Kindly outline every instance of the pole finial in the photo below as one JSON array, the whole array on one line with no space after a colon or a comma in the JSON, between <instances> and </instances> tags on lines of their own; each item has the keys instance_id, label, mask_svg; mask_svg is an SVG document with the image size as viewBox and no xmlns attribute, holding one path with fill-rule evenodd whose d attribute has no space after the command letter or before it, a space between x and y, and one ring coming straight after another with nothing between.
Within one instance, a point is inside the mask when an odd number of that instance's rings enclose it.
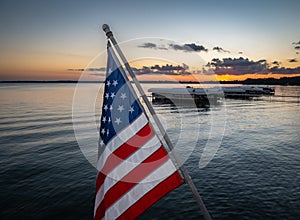
<instances>
[{"instance_id":1,"label":"pole finial","mask_svg":"<svg viewBox=\"0 0 300 220\"><path fill-rule=\"evenodd\" d=\"M102 27L103 31L105 32L107 37L110 38L108 37L112 36L112 31L111 33L109 25L105 24L103 24Z\"/></svg>"}]
</instances>

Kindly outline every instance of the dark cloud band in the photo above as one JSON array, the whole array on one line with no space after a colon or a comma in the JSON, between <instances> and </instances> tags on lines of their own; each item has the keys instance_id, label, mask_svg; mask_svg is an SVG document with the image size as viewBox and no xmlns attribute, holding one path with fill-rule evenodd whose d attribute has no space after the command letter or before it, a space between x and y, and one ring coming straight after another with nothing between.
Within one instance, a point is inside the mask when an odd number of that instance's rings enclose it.
<instances>
[{"instance_id":1,"label":"dark cloud band","mask_svg":"<svg viewBox=\"0 0 300 220\"><path fill-rule=\"evenodd\" d=\"M217 58L212 59L208 66L210 67L210 71L207 71L203 70L204 75L205 73L209 74L213 73L219 75L223 75L228 74L233 75L256 74L265 74L269 73L278 74L300 74L300 67L292 68L279 67L279 62L277 61L272 62L271 64L276 65L271 68L270 67L270 66L265 59L263 59L256 61L250 60L247 58L239 57L241 58L224 58L221 60ZM292 59L288 61L291 62L299 62L295 59Z\"/></svg>"},{"instance_id":2,"label":"dark cloud band","mask_svg":"<svg viewBox=\"0 0 300 220\"><path fill-rule=\"evenodd\" d=\"M229 50L225 50L222 48L218 46L214 46L216 47L213 47L213 51L214 50L218 52L230 53L230 51Z\"/></svg>"},{"instance_id":3,"label":"dark cloud band","mask_svg":"<svg viewBox=\"0 0 300 220\"><path fill-rule=\"evenodd\" d=\"M179 50L187 52L199 52L203 51L206 52L209 50L202 45L196 45L195 43L191 43L189 44L180 45L178 44L169 44L169 47L175 50Z\"/></svg>"},{"instance_id":4,"label":"dark cloud band","mask_svg":"<svg viewBox=\"0 0 300 220\"><path fill-rule=\"evenodd\" d=\"M137 46L141 48L157 49L162 50L166 50L170 49L182 51L187 52L199 52L203 51L206 52L209 50L206 48L202 45L198 45L194 43L187 43L182 45L178 44L170 44L167 46L163 45L159 45L159 46L154 43L148 42L146 42L141 45Z\"/></svg>"}]
</instances>

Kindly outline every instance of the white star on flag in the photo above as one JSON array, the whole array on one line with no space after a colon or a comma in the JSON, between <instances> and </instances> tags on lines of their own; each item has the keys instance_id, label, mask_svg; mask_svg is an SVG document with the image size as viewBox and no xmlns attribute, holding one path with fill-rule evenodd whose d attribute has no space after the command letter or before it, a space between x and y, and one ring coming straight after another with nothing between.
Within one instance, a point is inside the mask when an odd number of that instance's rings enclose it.
<instances>
[{"instance_id":1,"label":"white star on flag","mask_svg":"<svg viewBox=\"0 0 300 220\"><path fill-rule=\"evenodd\" d=\"M122 93L120 97L123 101L126 97L127 99L126 93Z\"/></svg>"},{"instance_id":2,"label":"white star on flag","mask_svg":"<svg viewBox=\"0 0 300 220\"><path fill-rule=\"evenodd\" d=\"M120 118L116 118L115 123L117 123L119 125L121 123L121 119Z\"/></svg>"},{"instance_id":3,"label":"white star on flag","mask_svg":"<svg viewBox=\"0 0 300 220\"><path fill-rule=\"evenodd\" d=\"M121 112L124 110L124 106L123 105L119 105L117 110Z\"/></svg>"},{"instance_id":4,"label":"white star on flag","mask_svg":"<svg viewBox=\"0 0 300 220\"><path fill-rule=\"evenodd\" d=\"M133 107L131 107L129 111L131 113L135 112L134 111Z\"/></svg>"},{"instance_id":5,"label":"white star on flag","mask_svg":"<svg viewBox=\"0 0 300 220\"><path fill-rule=\"evenodd\" d=\"M113 85L116 87L118 83L118 81L117 80L113 80Z\"/></svg>"},{"instance_id":6,"label":"white star on flag","mask_svg":"<svg viewBox=\"0 0 300 220\"><path fill-rule=\"evenodd\" d=\"M105 145L102 139L100 142L100 146L103 147Z\"/></svg>"}]
</instances>

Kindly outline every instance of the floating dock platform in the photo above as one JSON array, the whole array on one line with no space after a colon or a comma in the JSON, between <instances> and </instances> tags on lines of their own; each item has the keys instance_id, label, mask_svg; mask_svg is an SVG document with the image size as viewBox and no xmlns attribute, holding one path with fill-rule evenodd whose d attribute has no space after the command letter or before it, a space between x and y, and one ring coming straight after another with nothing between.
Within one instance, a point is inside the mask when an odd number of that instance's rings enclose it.
<instances>
[{"instance_id":1,"label":"floating dock platform","mask_svg":"<svg viewBox=\"0 0 300 220\"><path fill-rule=\"evenodd\" d=\"M240 99L251 99L260 97L264 95L274 95L276 90L272 87L252 86L236 86L234 87L224 87L202 88L194 88L190 87L184 88L152 88L148 90L152 95L152 102L157 103L162 103L185 104L195 104L199 107L206 106L217 105L221 100L225 98Z\"/></svg>"}]
</instances>

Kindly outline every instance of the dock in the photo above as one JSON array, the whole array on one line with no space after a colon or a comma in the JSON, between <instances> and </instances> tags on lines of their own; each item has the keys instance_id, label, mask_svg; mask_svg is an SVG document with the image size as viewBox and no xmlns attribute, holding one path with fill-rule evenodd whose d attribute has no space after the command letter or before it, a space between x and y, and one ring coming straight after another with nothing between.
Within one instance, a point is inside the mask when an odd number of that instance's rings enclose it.
<instances>
[{"instance_id":1,"label":"dock","mask_svg":"<svg viewBox=\"0 0 300 220\"><path fill-rule=\"evenodd\" d=\"M234 87L223 87L201 88L195 88L191 87L181 88L152 88L147 91L151 93L153 103L162 103L185 104L195 104L199 107L205 106L216 105L224 99L249 99L259 98L263 96L275 96L275 90L273 87L251 86L236 86Z\"/></svg>"},{"instance_id":2,"label":"dock","mask_svg":"<svg viewBox=\"0 0 300 220\"><path fill-rule=\"evenodd\" d=\"M185 104L195 104L199 107L205 106L216 105L221 98L223 97L223 93L221 89L219 88L211 88L207 89L201 88L196 88L188 87L186 88L152 88L148 90L152 95L152 102L155 103L162 103Z\"/></svg>"}]
</instances>

